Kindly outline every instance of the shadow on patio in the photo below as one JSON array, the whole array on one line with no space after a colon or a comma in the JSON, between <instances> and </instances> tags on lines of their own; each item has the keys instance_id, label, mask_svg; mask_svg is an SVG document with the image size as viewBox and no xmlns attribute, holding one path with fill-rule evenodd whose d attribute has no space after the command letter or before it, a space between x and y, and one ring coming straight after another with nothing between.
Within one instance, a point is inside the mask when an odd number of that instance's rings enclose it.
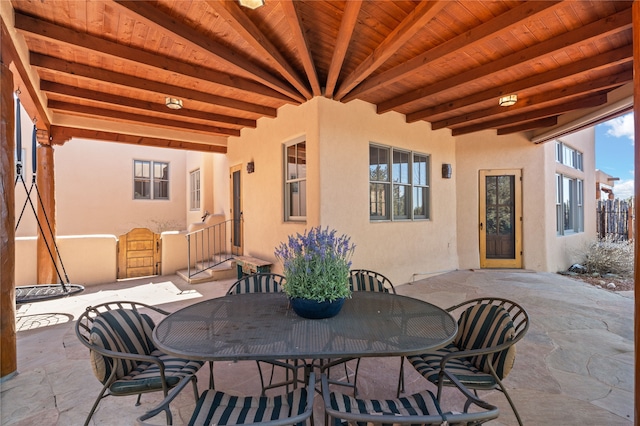
<instances>
[{"instance_id":1,"label":"shadow on patio","mask_svg":"<svg viewBox=\"0 0 640 426\"><path fill-rule=\"evenodd\" d=\"M531 318L531 326L523 341L518 343L514 369L505 381L525 424L598 425L628 425L633 424L634 384L633 323L633 292L613 293L556 274L521 271L465 271L447 273L396 287L398 293L426 300L444 308L478 296L495 296L511 299L525 306ZM69 298L18 306L18 375L1 382L1 425L81 425L101 387L92 374L88 352L76 338L73 328L75 320L86 306L113 300L134 300L156 305L170 311L206 298L222 296L234 280L189 285L176 276L164 276L89 287L81 294ZM362 360L358 381L359 393L363 396L392 397L395 393L400 358ZM147 394L142 397L142 405L135 408L135 397L108 397L101 402L92 420L95 425L133 424L136 418L161 400L161 394ZM214 367L216 386L225 391L258 394L260 390L255 361L217 362ZM482 393L481 397L500 407L501 415L494 425L513 425L517 422L504 396L496 391ZM195 403L190 389L185 389L172 406L176 424L190 415ZM406 364L406 392L412 392L426 388L436 389ZM315 425L323 424L321 398L316 395ZM200 390L208 384L208 369L204 368L198 373ZM165 417L159 416L156 421L163 422Z\"/></svg>"}]
</instances>

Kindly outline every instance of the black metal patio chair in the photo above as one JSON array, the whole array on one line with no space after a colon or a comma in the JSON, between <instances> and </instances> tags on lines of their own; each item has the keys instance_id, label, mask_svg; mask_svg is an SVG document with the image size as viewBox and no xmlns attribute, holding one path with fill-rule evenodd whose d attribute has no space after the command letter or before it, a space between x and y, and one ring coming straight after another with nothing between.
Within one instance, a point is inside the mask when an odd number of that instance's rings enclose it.
<instances>
[{"instance_id":1,"label":"black metal patio chair","mask_svg":"<svg viewBox=\"0 0 640 426\"><path fill-rule=\"evenodd\" d=\"M103 398L110 395L119 396L138 395L136 405L140 405L141 394L151 392L162 392L166 397L170 389L178 386L181 390L188 382L192 383L196 401L198 397L197 380L195 374L202 366L203 362L177 358L163 353L155 348L152 338L152 333L155 325L149 313L155 313L167 316L168 312L146 304L126 301L118 301L87 307L85 311L78 319L75 326L75 331L78 338L90 351L91 364L94 374L103 386L85 421L86 426ZM171 412L167 409L167 425L172 423Z\"/></svg>"},{"instance_id":2,"label":"black metal patio chair","mask_svg":"<svg viewBox=\"0 0 640 426\"><path fill-rule=\"evenodd\" d=\"M313 401L315 393L315 373L310 373L308 384L283 395L273 396L244 396L234 395L213 389L209 389L203 392L198 401L189 421L188 426L213 426L236 425L267 426L284 426L293 425L298 426L313 425ZM181 389L177 389L169 394L157 407L149 411L137 419L137 425L142 426L150 425L146 422L163 411L169 411L169 405Z\"/></svg>"},{"instance_id":3,"label":"black metal patio chair","mask_svg":"<svg viewBox=\"0 0 640 426\"><path fill-rule=\"evenodd\" d=\"M434 352L408 357L406 358L422 376L438 386L438 399L440 399L443 386L451 386L455 384L450 377L455 377L466 387L473 390L476 394L478 390L498 389L505 395L520 425L523 425L520 416L502 381L511 371L515 358L515 344L523 338L529 328L529 316L523 307L512 301L500 298L486 297L470 300L448 308L448 312L461 312L458 322L458 333L451 344Z\"/></svg>"},{"instance_id":4,"label":"black metal patio chair","mask_svg":"<svg viewBox=\"0 0 640 426\"><path fill-rule=\"evenodd\" d=\"M446 372L445 376L455 385L466 398L465 408L464 412L444 412L438 400L432 392L427 390L409 396L405 396L394 399L368 399L358 398L330 390L326 375L322 375L322 391L325 410L325 426L343 426L354 425L358 426L387 425L478 425L498 417L499 413L498 408L476 397L453 376ZM472 405L474 409L472 413L467 411Z\"/></svg>"}]
</instances>

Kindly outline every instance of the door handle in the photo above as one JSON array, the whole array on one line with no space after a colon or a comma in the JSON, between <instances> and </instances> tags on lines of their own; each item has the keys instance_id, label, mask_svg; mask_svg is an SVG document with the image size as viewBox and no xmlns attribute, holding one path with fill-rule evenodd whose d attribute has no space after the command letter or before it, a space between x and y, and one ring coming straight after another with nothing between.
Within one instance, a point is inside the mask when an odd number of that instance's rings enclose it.
<instances>
[{"instance_id":1,"label":"door handle","mask_svg":"<svg viewBox=\"0 0 640 426\"><path fill-rule=\"evenodd\" d=\"M483 223L480 223L480 229L482 232L483 228Z\"/></svg>"}]
</instances>

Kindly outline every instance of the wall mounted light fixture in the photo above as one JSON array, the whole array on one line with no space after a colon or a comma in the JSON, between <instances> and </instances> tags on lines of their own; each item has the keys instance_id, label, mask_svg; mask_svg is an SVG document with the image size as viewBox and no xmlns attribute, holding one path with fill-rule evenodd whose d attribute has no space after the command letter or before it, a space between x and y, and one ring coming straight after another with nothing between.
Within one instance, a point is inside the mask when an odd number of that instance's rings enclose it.
<instances>
[{"instance_id":1,"label":"wall mounted light fixture","mask_svg":"<svg viewBox=\"0 0 640 426\"><path fill-rule=\"evenodd\" d=\"M505 107L511 106L515 104L517 101L517 94L510 94L512 95L507 95L499 98L499 105Z\"/></svg>"},{"instance_id":2,"label":"wall mounted light fixture","mask_svg":"<svg viewBox=\"0 0 640 426\"><path fill-rule=\"evenodd\" d=\"M176 110L180 109L183 107L183 103L181 99L176 98L166 97L165 99L165 103L168 108Z\"/></svg>"},{"instance_id":3,"label":"wall mounted light fixture","mask_svg":"<svg viewBox=\"0 0 640 426\"><path fill-rule=\"evenodd\" d=\"M255 166L253 161L247 163L247 173L253 173L255 170Z\"/></svg>"},{"instance_id":4,"label":"wall mounted light fixture","mask_svg":"<svg viewBox=\"0 0 640 426\"><path fill-rule=\"evenodd\" d=\"M445 179L450 179L452 176L452 166L451 164L443 163L442 166L442 178Z\"/></svg>"}]
</instances>

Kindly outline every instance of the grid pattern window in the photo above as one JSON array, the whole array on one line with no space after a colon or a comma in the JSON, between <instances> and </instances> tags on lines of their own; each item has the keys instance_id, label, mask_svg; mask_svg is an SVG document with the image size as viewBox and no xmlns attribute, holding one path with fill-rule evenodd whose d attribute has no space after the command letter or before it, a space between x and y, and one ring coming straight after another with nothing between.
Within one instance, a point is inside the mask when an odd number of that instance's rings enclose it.
<instances>
[{"instance_id":1,"label":"grid pattern window","mask_svg":"<svg viewBox=\"0 0 640 426\"><path fill-rule=\"evenodd\" d=\"M370 187L370 220L406 220L429 219L429 156L422 154L375 145L370 145L370 167L369 171Z\"/></svg>"},{"instance_id":2,"label":"grid pattern window","mask_svg":"<svg viewBox=\"0 0 640 426\"><path fill-rule=\"evenodd\" d=\"M582 152L576 150L566 145L560 141L556 141L556 161L559 163L578 170L583 171L583 156Z\"/></svg>"},{"instance_id":3,"label":"grid pattern window","mask_svg":"<svg viewBox=\"0 0 640 426\"><path fill-rule=\"evenodd\" d=\"M201 193L200 190L200 170L198 169L190 172L190 210L199 210L200 208Z\"/></svg>"},{"instance_id":4,"label":"grid pattern window","mask_svg":"<svg viewBox=\"0 0 640 426\"><path fill-rule=\"evenodd\" d=\"M285 221L302 221L306 220L306 158L306 141L299 141L285 146Z\"/></svg>"},{"instance_id":5,"label":"grid pattern window","mask_svg":"<svg viewBox=\"0 0 640 426\"><path fill-rule=\"evenodd\" d=\"M134 199L154 199L169 200L169 164L165 162L158 162L142 160L134 160Z\"/></svg>"},{"instance_id":6,"label":"grid pattern window","mask_svg":"<svg viewBox=\"0 0 640 426\"><path fill-rule=\"evenodd\" d=\"M557 232L558 235L565 235L584 231L584 185L582 180L560 174L556 174L556 200Z\"/></svg>"}]
</instances>

